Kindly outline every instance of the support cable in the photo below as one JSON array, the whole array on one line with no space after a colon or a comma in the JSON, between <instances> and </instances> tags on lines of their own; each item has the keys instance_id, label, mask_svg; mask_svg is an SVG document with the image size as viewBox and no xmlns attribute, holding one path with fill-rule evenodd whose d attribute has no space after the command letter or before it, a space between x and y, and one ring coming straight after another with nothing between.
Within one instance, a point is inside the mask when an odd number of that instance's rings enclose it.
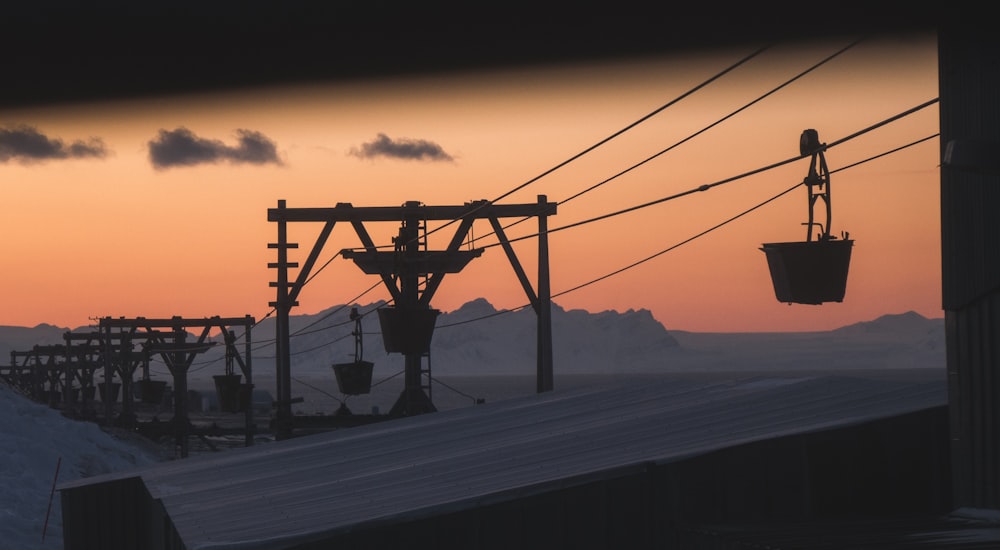
<instances>
[{"instance_id":1,"label":"support cable","mask_svg":"<svg viewBox=\"0 0 1000 550\"><path fill-rule=\"evenodd\" d=\"M699 91L767 50L771 46L765 46L760 48L702 82L681 95L605 138L547 170L502 194L491 200L486 201L468 212L462 217L450 221L430 231L425 235L429 235L442 229L485 207L493 204L523 189L554 172L577 160L587 154L602 146L675 104Z\"/></svg>"},{"instance_id":2,"label":"support cable","mask_svg":"<svg viewBox=\"0 0 1000 550\"><path fill-rule=\"evenodd\" d=\"M614 276L636 267L691 242L760 208L804 184L800 182L789 188L735 215L724 221L698 233L669 247L614 271L568 289L559 292L552 295L553 298L565 295ZM939 132L901 146L831 171L831 174L843 171L875 160L939 137ZM530 303L510 309L503 310L479 317L458 322L439 325L435 328L446 328L469 323L513 312L530 307Z\"/></svg>"},{"instance_id":3,"label":"support cable","mask_svg":"<svg viewBox=\"0 0 1000 550\"><path fill-rule=\"evenodd\" d=\"M550 229L546 232L549 234L584 225L636 211L665 202L700 192L704 192L719 186L786 165L810 156L810 154L800 155L708 184L707 184L665 197L566 225ZM837 146L902 118L938 102L940 98L935 98L887 119L883 120L857 132L828 144L824 145L824 150ZM511 243L537 237L539 233L534 233L507 240ZM495 243L481 247L488 248L498 246L502 243Z\"/></svg>"},{"instance_id":4,"label":"support cable","mask_svg":"<svg viewBox=\"0 0 1000 550\"><path fill-rule=\"evenodd\" d=\"M344 305L332 311L295 332L289 335L295 337L322 331L344 325L354 321L349 321L326 326L310 331L305 330L326 319L348 306ZM270 339L255 342L257 346L251 351L256 351L268 347L273 346L276 341L275 337ZM219 357L199 363L192 363L192 368L195 364L200 366L196 369L191 369L190 372L195 372L203 369L210 365L215 363L223 358ZM380 281L367 289L348 302L354 303L361 298L376 288L382 282ZM313 349L298 351L291 355L295 355L309 351L313 351ZM344 338L342 337L326 343L326 346ZM270 356L261 356L260 359L273 359L276 357ZM234 340L238 341L245 333ZM372 310L362 315L368 315Z\"/></svg>"},{"instance_id":5,"label":"support cable","mask_svg":"<svg viewBox=\"0 0 1000 550\"><path fill-rule=\"evenodd\" d=\"M474 396L461 391L454 387L442 381L437 377L431 377L431 380L435 383L441 385L455 393L462 396L470 399L476 404L483 402Z\"/></svg>"},{"instance_id":6,"label":"support cable","mask_svg":"<svg viewBox=\"0 0 1000 550\"><path fill-rule=\"evenodd\" d=\"M327 396L335 400L344 406L345 401L323 390L300 379L295 377L291 377L291 380Z\"/></svg>"},{"instance_id":7,"label":"support cable","mask_svg":"<svg viewBox=\"0 0 1000 550\"><path fill-rule=\"evenodd\" d=\"M857 45L862 40L859 39L842 48L760 96L705 127L639 162L557 203L561 206L612 181L617 179L663 155L713 128L779 91L831 61ZM530 218L525 217L502 227L507 229L525 221ZM472 241L483 239L495 234L493 231Z\"/></svg>"}]
</instances>

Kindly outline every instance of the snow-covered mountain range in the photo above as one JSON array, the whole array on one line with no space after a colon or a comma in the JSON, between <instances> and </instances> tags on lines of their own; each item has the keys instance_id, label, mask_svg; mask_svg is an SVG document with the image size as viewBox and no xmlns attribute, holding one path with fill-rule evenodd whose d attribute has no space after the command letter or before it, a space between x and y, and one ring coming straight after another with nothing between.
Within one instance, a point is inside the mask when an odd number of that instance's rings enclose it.
<instances>
[{"instance_id":1,"label":"snow-covered mountain range","mask_svg":"<svg viewBox=\"0 0 1000 550\"><path fill-rule=\"evenodd\" d=\"M666 329L648 310L604 311L565 310L554 304L552 313L554 369L557 373L592 374L742 370L762 370L926 368L945 367L944 319L928 319L912 311L884 316L831 331L795 333L696 333ZM533 310L499 311L482 297L437 317L429 358L435 375L463 375L534 374L536 363L536 317ZM376 310L385 303L338 305L312 315L293 315L290 321L293 377L329 376L333 364L355 361L355 322L349 318L352 306L362 314L361 358L374 363L376 373L389 374L402 369L403 356L385 351ZM44 324L33 327L0 327L0 364L6 363L11 350L26 351L36 344L61 344L68 329ZM274 371L274 317L261 320L252 330L251 358L255 378L272 379ZM206 379L224 370L221 345L199 356L189 374L191 380ZM73 331L90 331L94 328L81 327Z\"/></svg>"}]
</instances>

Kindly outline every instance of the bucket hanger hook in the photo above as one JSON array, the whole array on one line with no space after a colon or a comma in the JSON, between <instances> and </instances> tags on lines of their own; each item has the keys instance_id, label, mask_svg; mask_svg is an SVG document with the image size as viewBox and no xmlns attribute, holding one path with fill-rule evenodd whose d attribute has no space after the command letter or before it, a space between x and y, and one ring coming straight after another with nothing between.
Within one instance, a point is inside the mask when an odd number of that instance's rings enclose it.
<instances>
[{"instance_id":1,"label":"bucket hanger hook","mask_svg":"<svg viewBox=\"0 0 1000 550\"><path fill-rule=\"evenodd\" d=\"M350 314L350 319L354 321L355 327L352 333L355 339L355 362L361 362L363 358L363 348L362 319L362 315L360 315L356 307L352 307Z\"/></svg>"},{"instance_id":2,"label":"bucket hanger hook","mask_svg":"<svg viewBox=\"0 0 1000 550\"><path fill-rule=\"evenodd\" d=\"M830 175L824 154L826 144L820 143L817 130L807 128L800 137L800 155L811 155L809 172L802 182L807 186L808 196L808 221L804 224L807 228L807 241L811 241L813 227L818 226L820 230L816 240L824 241L834 239L830 234L832 211L830 197ZM821 199L825 205L826 224L816 222L814 213L816 202Z\"/></svg>"}]
</instances>

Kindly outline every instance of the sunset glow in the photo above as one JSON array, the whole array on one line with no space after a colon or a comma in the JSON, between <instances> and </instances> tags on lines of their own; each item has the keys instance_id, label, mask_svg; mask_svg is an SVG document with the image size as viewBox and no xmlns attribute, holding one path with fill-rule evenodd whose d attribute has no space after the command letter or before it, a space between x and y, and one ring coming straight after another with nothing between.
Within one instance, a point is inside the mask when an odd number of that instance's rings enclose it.
<instances>
[{"instance_id":1,"label":"sunset glow","mask_svg":"<svg viewBox=\"0 0 1000 550\"><path fill-rule=\"evenodd\" d=\"M749 48L693 55L637 59L632 63L575 65L344 84L323 84L0 112L0 131L30 128L66 147L66 155L26 156L0 141L0 172L6 208L0 223L8 298L0 311L0 325L32 326L43 322L76 329L97 317L265 316L271 302L276 225L267 221L267 210L284 199L289 207L398 206L408 201L444 206L503 196L685 93L754 51ZM811 127L829 144L938 97L936 42L925 36L864 41L694 138L684 141L850 44L852 39L773 47L601 147L504 198L499 204L535 203L539 194L559 203L676 144L671 150L562 205L548 223L553 295L580 285L672 247L803 181L808 159L652 206L566 230L561 227L694 189L797 156L800 132ZM830 149L825 155L832 173L833 233L849 232L855 243L845 301L813 306L777 302L760 244L805 239L806 190L802 187L712 232L617 275L553 299L563 309L608 310L648 309L668 329L710 332L821 331L910 309L928 317L942 317L939 188L940 143L936 138L849 169L837 170L938 133L938 109L933 105ZM517 308L528 301L500 247L492 246L461 273L445 277L432 305L447 312L482 296L498 308ZM378 280L337 257L303 290L293 314L312 313L354 300L364 304L390 298L382 286L364 294ZM176 165L154 165L149 150L157 144L181 146L166 139L190 139L202 156ZM318 265L359 242L346 223L335 228ZM300 244L292 260L303 262L320 228L292 223L289 240ZM531 279L536 272L536 240L527 238L514 246ZM370 226L378 244L387 245L397 226ZM538 226L532 220L509 228L510 238L533 234ZM104 155L72 155L71 144L102 146ZM431 235L431 248L443 248L453 232L444 229ZM476 237L491 233L484 220L473 229ZM497 242L486 236L478 247Z\"/></svg>"}]
</instances>

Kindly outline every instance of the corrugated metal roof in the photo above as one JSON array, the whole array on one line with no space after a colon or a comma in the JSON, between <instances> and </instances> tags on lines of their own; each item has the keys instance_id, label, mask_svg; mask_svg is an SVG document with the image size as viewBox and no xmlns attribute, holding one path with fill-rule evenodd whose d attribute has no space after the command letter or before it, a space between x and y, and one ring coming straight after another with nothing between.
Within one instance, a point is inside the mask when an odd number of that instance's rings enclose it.
<instances>
[{"instance_id":1,"label":"corrugated metal roof","mask_svg":"<svg viewBox=\"0 0 1000 550\"><path fill-rule=\"evenodd\" d=\"M649 462L666 463L751 441L827 429L947 404L945 382L913 383L837 376L812 378L757 378L728 382L669 380L635 385L550 392L468 408L428 414L166 463L143 470L108 477L141 476L152 497L159 500L189 549L266 546L265 541L288 543L339 531L364 523L416 517L442 510L452 511L540 491ZM60 490L101 482L102 477L61 485Z\"/></svg>"}]
</instances>

